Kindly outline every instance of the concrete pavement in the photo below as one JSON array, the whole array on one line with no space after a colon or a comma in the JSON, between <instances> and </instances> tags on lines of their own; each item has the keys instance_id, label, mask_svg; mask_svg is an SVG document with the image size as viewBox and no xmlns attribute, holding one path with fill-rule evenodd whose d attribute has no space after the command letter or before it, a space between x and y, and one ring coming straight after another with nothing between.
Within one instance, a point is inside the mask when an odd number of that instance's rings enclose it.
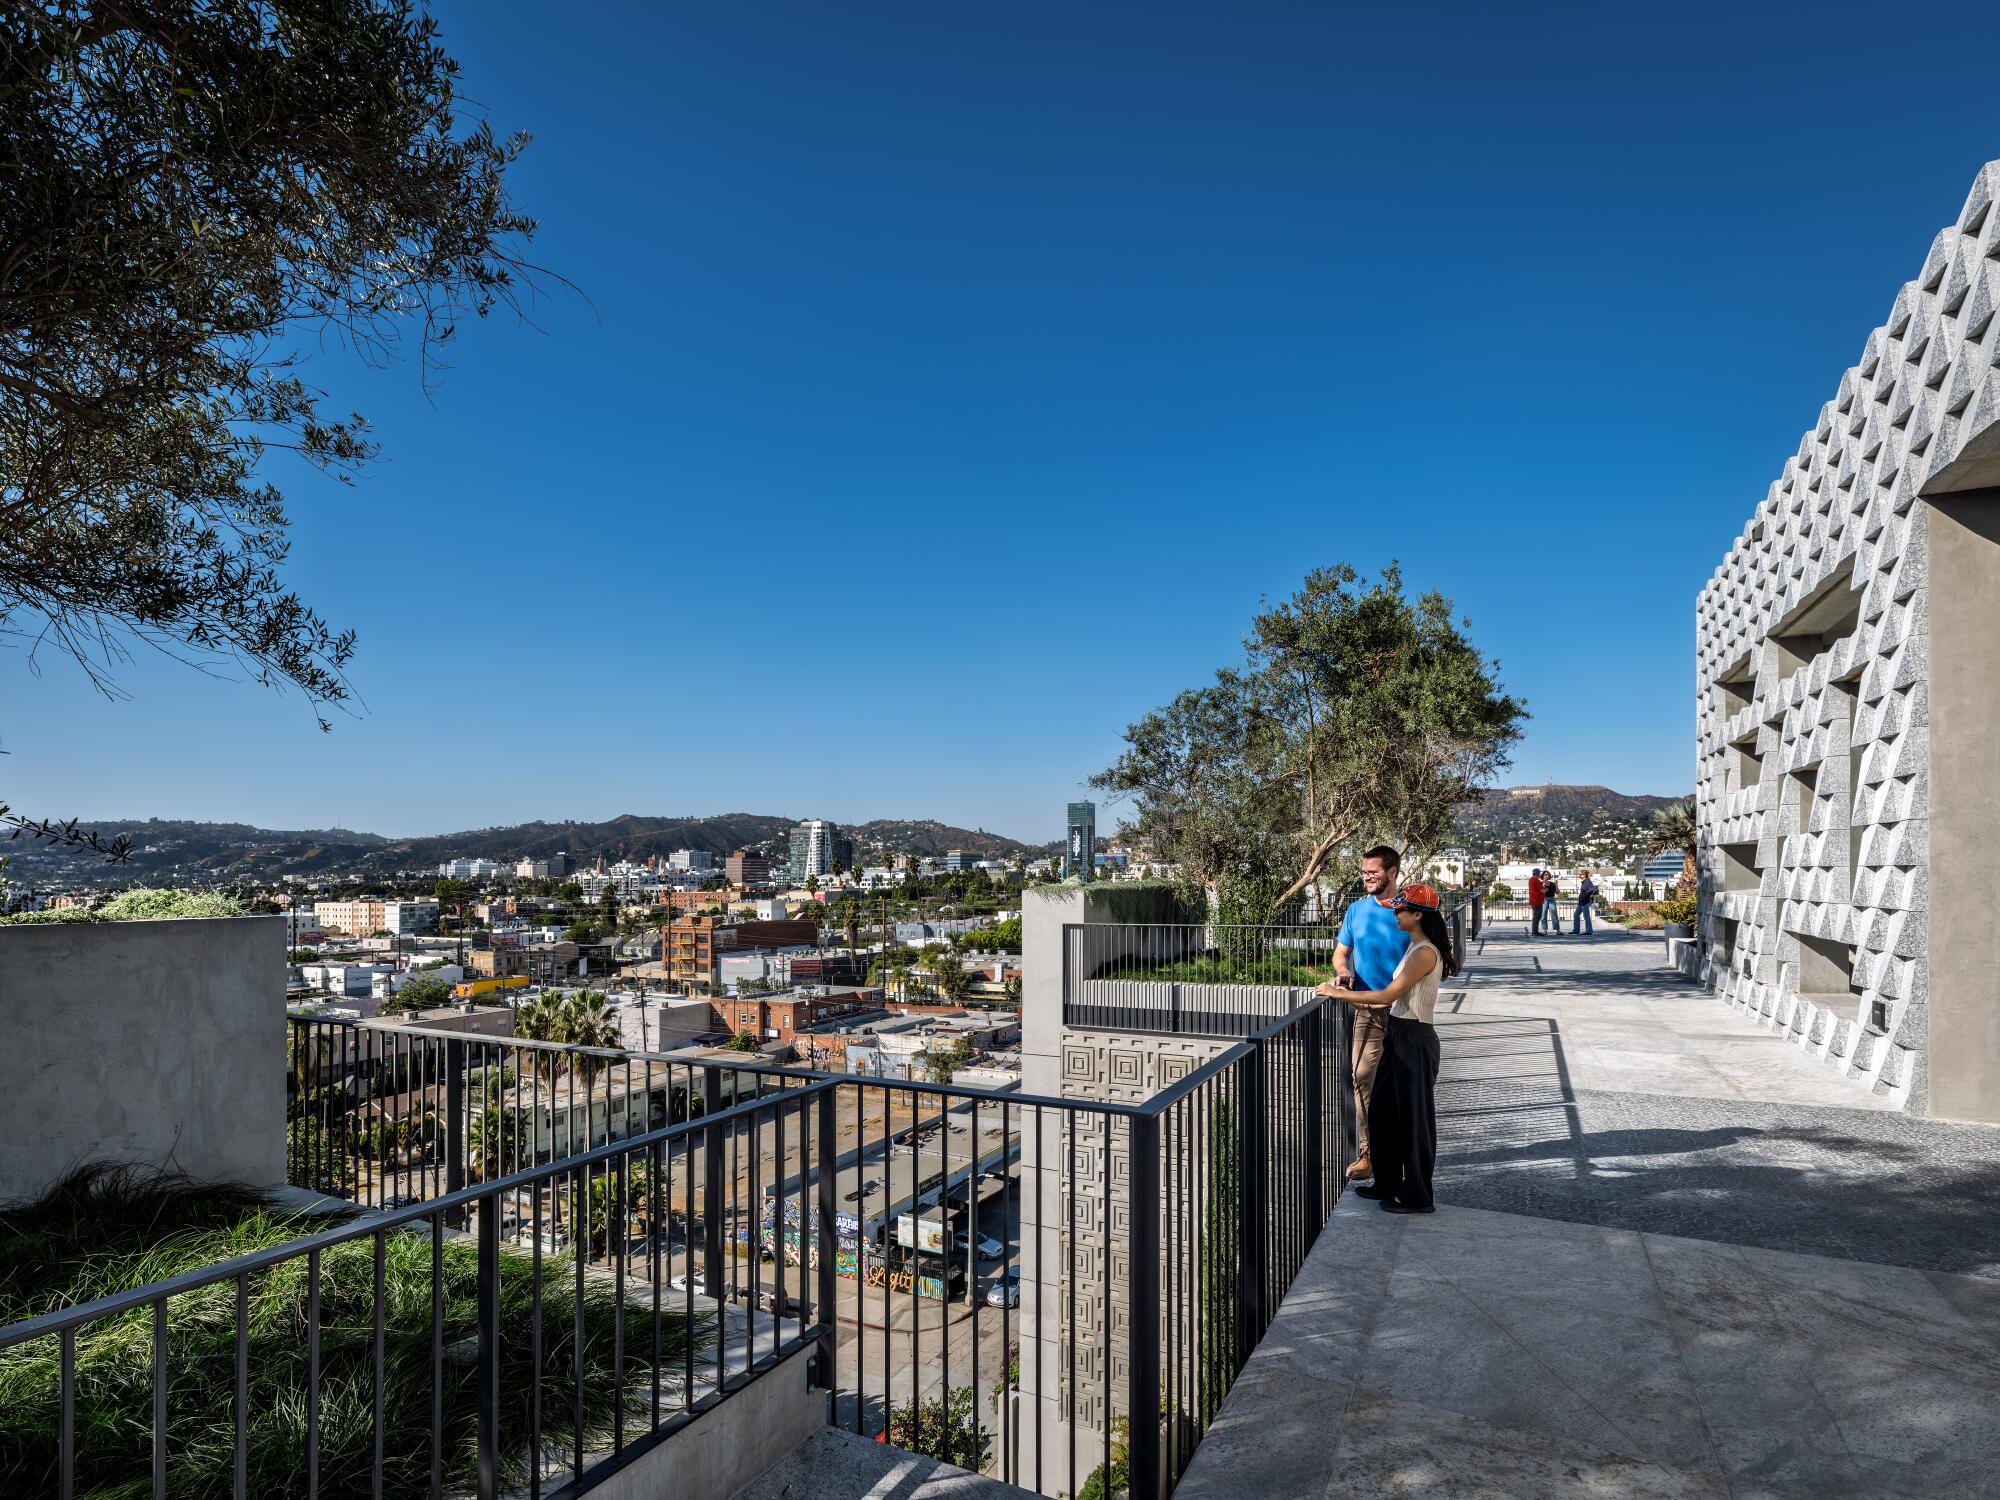
<instances>
[{"instance_id":1,"label":"concrete pavement","mask_svg":"<svg viewBox=\"0 0 2000 1500\"><path fill-rule=\"evenodd\" d=\"M1781 1500L1991 1497L2000 1485L2000 1130L1901 1117L1665 969L1660 939L1633 933L1535 943L1501 925L1443 997L1438 1214L1404 1219L1345 1198L1176 1492L1187 1500L1242 1496L1416 1496L1492 1500L1614 1496Z\"/></svg>"}]
</instances>

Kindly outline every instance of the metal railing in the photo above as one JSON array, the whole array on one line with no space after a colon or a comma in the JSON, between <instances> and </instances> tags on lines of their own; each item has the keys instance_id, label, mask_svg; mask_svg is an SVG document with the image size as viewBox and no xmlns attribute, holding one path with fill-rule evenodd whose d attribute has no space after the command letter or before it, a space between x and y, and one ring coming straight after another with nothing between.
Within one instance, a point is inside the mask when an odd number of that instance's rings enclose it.
<instances>
[{"instance_id":1,"label":"metal railing","mask_svg":"<svg viewBox=\"0 0 2000 1500\"><path fill-rule=\"evenodd\" d=\"M169 1493L255 1495L506 1493L554 1497L581 1494L820 1335L833 1298L825 1281L788 1288L782 1264L773 1270L776 1298L741 1312L701 1288L758 1281L762 1267L723 1267L718 1234L741 1187L708 1166L727 1138L777 1131L781 1161L788 1120L798 1162L812 1161L814 1119L831 1089L810 1084L454 1190L423 1203L357 1217L289 1242L0 1328L0 1361L10 1361L9 1391L25 1397L35 1358L50 1363L45 1440L31 1449L0 1452L0 1489L9 1494ZM214 1382L217 1327L229 1330L226 1410L200 1406L195 1392ZM519 1232L521 1225L563 1224L565 1248ZM149 1411L128 1410L139 1360Z\"/></svg>"},{"instance_id":2,"label":"metal railing","mask_svg":"<svg viewBox=\"0 0 2000 1500\"><path fill-rule=\"evenodd\" d=\"M1063 1024L1077 1029L1210 1036L1247 1036L1303 1002L1312 988L1333 977L1339 925L1162 924L1080 923L1063 926ZM1446 895L1442 912L1460 963L1483 925L1483 898L1474 892Z\"/></svg>"},{"instance_id":3,"label":"metal railing","mask_svg":"<svg viewBox=\"0 0 2000 1500\"><path fill-rule=\"evenodd\" d=\"M1266 1020L1142 1103L1044 1096L576 1048L319 1018L291 1020L293 1180L372 1211L315 1235L0 1330L0 1361L46 1355L50 1440L34 1454L0 1453L0 1491L72 1495L113 1480L133 1492L265 1495L463 1493L578 1496L789 1355L812 1347L830 1422L1052 1495L1121 1487L1120 1449L1134 1494L1163 1494L1183 1470L1337 1200L1353 1138L1346 1007L1311 1000ZM229 1410L200 1418L185 1397L189 1330L220 1320L234 1333ZM107 1384L97 1335L108 1330L151 1355L145 1392ZM267 1440L259 1414L288 1407L306 1415L294 1450ZM275 1324L265 1304L280 1291L300 1304ZM414 1374L427 1404L404 1404Z\"/></svg>"}]
</instances>

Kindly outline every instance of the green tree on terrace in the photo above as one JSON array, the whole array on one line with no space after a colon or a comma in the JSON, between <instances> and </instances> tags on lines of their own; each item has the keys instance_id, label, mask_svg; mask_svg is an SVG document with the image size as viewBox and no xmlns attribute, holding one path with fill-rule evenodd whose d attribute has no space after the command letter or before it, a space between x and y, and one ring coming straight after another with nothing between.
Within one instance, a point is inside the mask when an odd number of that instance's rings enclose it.
<instances>
[{"instance_id":1,"label":"green tree on terrace","mask_svg":"<svg viewBox=\"0 0 2000 1500\"><path fill-rule=\"evenodd\" d=\"M354 634L328 623L282 581L289 543L286 498L262 465L277 450L348 481L376 455L363 417L331 411L298 371L314 344L344 344L372 363L417 350L427 380L462 319L513 306L536 278L521 256L536 225L511 205L504 179L526 138L503 139L462 111L455 64L415 0L35 0L0 12L0 306L0 636L70 656L110 696L135 642L211 671L232 667L257 684L298 690L325 728L327 708L349 704ZM57 842L93 842L83 830L0 811L0 822Z\"/></svg>"},{"instance_id":2,"label":"green tree on terrace","mask_svg":"<svg viewBox=\"0 0 2000 1500\"><path fill-rule=\"evenodd\" d=\"M1343 879L1361 847L1383 838L1417 861L1448 838L1456 810L1503 767L1527 711L1499 687L1497 664L1479 653L1442 594L1407 595L1399 568L1392 564L1371 584L1345 564L1313 571L1293 596L1253 618L1243 668L1228 668L1127 727L1125 752L1090 784L1102 792L1135 799L1131 831L1196 886L1217 890L1251 916L1282 907L1303 891Z\"/></svg>"}]
</instances>

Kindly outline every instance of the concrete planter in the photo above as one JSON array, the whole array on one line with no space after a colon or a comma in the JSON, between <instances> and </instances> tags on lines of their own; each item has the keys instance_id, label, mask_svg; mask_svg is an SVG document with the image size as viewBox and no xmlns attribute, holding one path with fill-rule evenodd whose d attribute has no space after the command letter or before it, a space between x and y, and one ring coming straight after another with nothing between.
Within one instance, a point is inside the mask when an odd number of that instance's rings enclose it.
<instances>
[{"instance_id":1,"label":"concrete planter","mask_svg":"<svg viewBox=\"0 0 2000 1500\"><path fill-rule=\"evenodd\" d=\"M71 1169L88 1161L133 1162L179 1170L199 1180L278 1188L285 1177L285 921L279 916L0 927L0 1142L0 1202L36 1198Z\"/></svg>"},{"instance_id":2,"label":"concrete planter","mask_svg":"<svg viewBox=\"0 0 2000 1500\"><path fill-rule=\"evenodd\" d=\"M1694 935L1694 930L1691 924L1667 923L1662 928L1663 936L1670 941L1691 939Z\"/></svg>"}]
</instances>

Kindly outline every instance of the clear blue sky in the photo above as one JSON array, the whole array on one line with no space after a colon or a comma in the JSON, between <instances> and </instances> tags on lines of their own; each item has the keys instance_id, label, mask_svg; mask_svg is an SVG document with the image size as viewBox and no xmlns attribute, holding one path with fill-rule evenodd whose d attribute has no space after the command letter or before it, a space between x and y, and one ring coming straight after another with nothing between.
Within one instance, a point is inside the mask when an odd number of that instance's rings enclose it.
<instances>
[{"instance_id":1,"label":"clear blue sky","mask_svg":"<svg viewBox=\"0 0 2000 1500\"><path fill-rule=\"evenodd\" d=\"M1135 716L1232 659L1260 595L1286 593L1313 564L1401 560L1412 583L1450 593L1535 715L1509 781L1587 781L1664 794L1692 786L1693 598L2000 140L1989 90L1962 82L1955 62L2000 48L2000 6L1901 7L1156 4L582 5L455 0L437 6L448 44L497 127L535 132L514 188L544 225L535 253L589 294L541 306L539 330L498 322L471 331L432 402L411 367L365 372L329 354L316 378L373 419L389 458L350 492L310 478L291 486L296 586L362 642L352 675L368 710L322 737L299 701L143 659L124 674L131 701L101 702L69 663L0 651L0 797L40 814L181 816L417 833L542 818L746 810L847 818L932 816L1040 840Z\"/></svg>"}]
</instances>

